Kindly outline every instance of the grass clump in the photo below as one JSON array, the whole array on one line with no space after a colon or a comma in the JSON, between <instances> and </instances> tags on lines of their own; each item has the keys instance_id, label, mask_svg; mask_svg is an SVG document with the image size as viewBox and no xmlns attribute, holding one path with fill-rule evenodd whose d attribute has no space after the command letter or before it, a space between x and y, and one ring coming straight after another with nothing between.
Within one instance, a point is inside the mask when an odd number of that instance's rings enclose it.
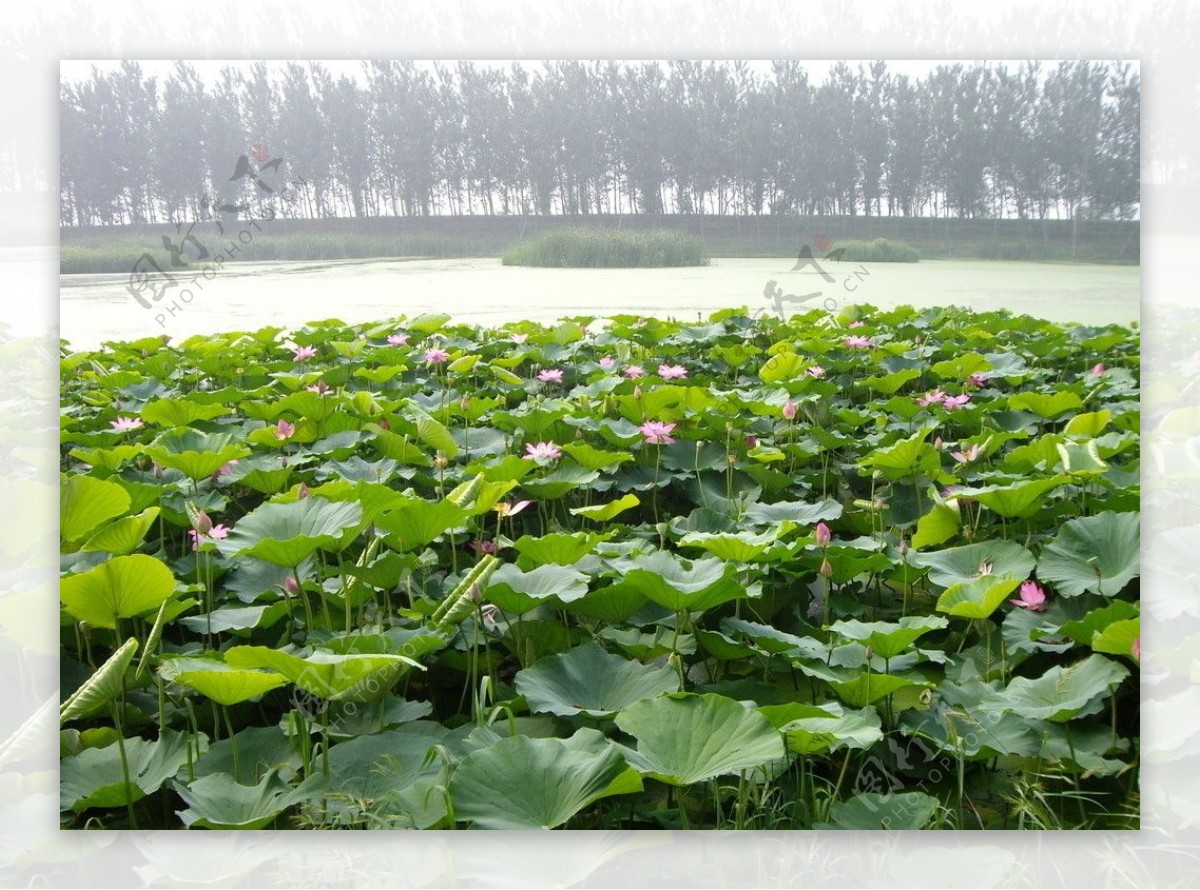
<instances>
[{"instance_id":1,"label":"grass clump","mask_svg":"<svg viewBox=\"0 0 1200 890\"><path fill-rule=\"evenodd\" d=\"M704 244L696 238L684 233L661 230L641 231L576 228L549 232L518 245L502 256L503 265L587 268L611 268L704 266L709 264L709 254Z\"/></svg>"},{"instance_id":2,"label":"grass clump","mask_svg":"<svg viewBox=\"0 0 1200 890\"><path fill-rule=\"evenodd\" d=\"M883 238L877 238L873 240L853 240L835 243L833 251L843 250L841 259L846 261L915 263L920 260L920 253L908 244Z\"/></svg>"}]
</instances>

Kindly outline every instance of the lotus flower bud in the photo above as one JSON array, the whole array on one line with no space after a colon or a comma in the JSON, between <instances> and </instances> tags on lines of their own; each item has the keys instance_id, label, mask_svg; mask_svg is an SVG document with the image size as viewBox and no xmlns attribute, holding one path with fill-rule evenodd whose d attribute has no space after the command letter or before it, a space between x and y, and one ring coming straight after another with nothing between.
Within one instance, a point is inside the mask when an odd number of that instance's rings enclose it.
<instances>
[{"instance_id":1,"label":"lotus flower bud","mask_svg":"<svg viewBox=\"0 0 1200 890\"><path fill-rule=\"evenodd\" d=\"M819 522L816 527L815 532L815 543L820 547L825 548L830 545L832 538L831 532L828 526L823 522Z\"/></svg>"},{"instance_id":2,"label":"lotus flower bud","mask_svg":"<svg viewBox=\"0 0 1200 890\"><path fill-rule=\"evenodd\" d=\"M466 412L470 409L471 399L469 395L464 395L461 399L459 405L461 411Z\"/></svg>"},{"instance_id":3,"label":"lotus flower bud","mask_svg":"<svg viewBox=\"0 0 1200 890\"><path fill-rule=\"evenodd\" d=\"M390 431L390 424L386 418L381 418L378 423L378 426L382 429L386 431Z\"/></svg>"},{"instance_id":4,"label":"lotus flower bud","mask_svg":"<svg viewBox=\"0 0 1200 890\"><path fill-rule=\"evenodd\" d=\"M828 559L824 559L819 569L819 573L824 577L829 578L833 576L833 568Z\"/></svg>"},{"instance_id":5,"label":"lotus flower bud","mask_svg":"<svg viewBox=\"0 0 1200 890\"><path fill-rule=\"evenodd\" d=\"M635 385L633 393L634 397L638 399L642 398L643 393L642 389L640 385Z\"/></svg>"},{"instance_id":6,"label":"lotus flower bud","mask_svg":"<svg viewBox=\"0 0 1200 890\"><path fill-rule=\"evenodd\" d=\"M784 405L781 410L784 418L790 421L794 420L797 414L797 404L791 401L787 401Z\"/></svg>"},{"instance_id":7,"label":"lotus flower bud","mask_svg":"<svg viewBox=\"0 0 1200 890\"><path fill-rule=\"evenodd\" d=\"M745 445L747 449L751 450L758 447L759 441L757 437L753 435L749 435L745 437Z\"/></svg>"},{"instance_id":8,"label":"lotus flower bud","mask_svg":"<svg viewBox=\"0 0 1200 890\"><path fill-rule=\"evenodd\" d=\"M434 460L434 464L437 468L442 469L446 468L449 464L449 461L444 454L439 451Z\"/></svg>"},{"instance_id":9,"label":"lotus flower bud","mask_svg":"<svg viewBox=\"0 0 1200 890\"><path fill-rule=\"evenodd\" d=\"M300 592L301 587L297 579L293 576L289 575L284 582L284 589L286 593L294 595Z\"/></svg>"},{"instance_id":10,"label":"lotus flower bud","mask_svg":"<svg viewBox=\"0 0 1200 890\"><path fill-rule=\"evenodd\" d=\"M204 510L200 510L196 515L193 521L193 527L196 532L201 535L206 535L213 529L213 523L211 519Z\"/></svg>"},{"instance_id":11,"label":"lotus flower bud","mask_svg":"<svg viewBox=\"0 0 1200 890\"><path fill-rule=\"evenodd\" d=\"M909 546L907 541L903 536L900 540L898 547L899 553L903 556L907 554L909 550Z\"/></svg>"},{"instance_id":12,"label":"lotus flower bud","mask_svg":"<svg viewBox=\"0 0 1200 890\"><path fill-rule=\"evenodd\" d=\"M297 490L297 499L304 499L310 496L310 490L305 483L301 482Z\"/></svg>"}]
</instances>

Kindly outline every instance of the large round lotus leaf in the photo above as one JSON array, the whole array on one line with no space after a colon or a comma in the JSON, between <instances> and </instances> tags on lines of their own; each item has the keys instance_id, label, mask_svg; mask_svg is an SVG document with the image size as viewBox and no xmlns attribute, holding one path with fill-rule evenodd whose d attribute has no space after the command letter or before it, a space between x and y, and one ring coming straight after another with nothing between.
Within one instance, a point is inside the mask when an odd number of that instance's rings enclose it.
<instances>
[{"instance_id":1,"label":"large round lotus leaf","mask_svg":"<svg viewBox=\"0 0 1200 890\"><path fill-rule=\"evenodd\" d=\"M937 610L952 615L974 619L988 618L1022 582L1020 578L1008 575L989 575L954 583L941 594L936 605Z\"/></svg>"},{"instance_id":2,"label":"large round lotus leaf","mask_svg":"<svg viewBox=\"0 0 1200 890\"><path fill-rule=\"evenodd\" d=\"M548 829L560 826L588 805L604 797L641 791L643 785L637 773L629 768L619 750L595 730L581 729L568 739L511 736L466 756L455 769L449 786L456 818L486 829Z\"/></svg>"},{"instance_id":3,"label":"large round lotus leaf","mask_svg":"<svg viewBox=\"0 0 1200 890\"><path fill-rule=\"evenodd\" d=\"M642 773L669 784L681 786L703 781L722 775L763 767L786 756L783 737L763 715L721 695L707 694L678 694L643 700L623 710L616 718L617 727L637 740L637 748L627 752L628 761Z\"/></svg>"},{"instance_id":4,"label":"large round lotus leaf","mask_svg":"<svg viewBox=\"0 0 1200 890\"><path fill-rule=\"evenodd\" d=\"M486 595L487 600L497 605L505 611L515 615L522 615L547 602L567 604L583 598L588 592L588 576L570 567L551 564L541 565L526 573L511 563L500 566L489 579Z\"/></svg>"},{"instance_id":5,"label":"large round lotus leaf","mask_svg":"<svg viewBox=\"0 0 1200 890\"><path fill-rule=\"evenodd\" d=\"M830 808L830 817L834 823L831 827L846 830L917 830L925 826L938 808L938 799L923 792L913 791L897 793L866 792L836 803Z\"/></svg>"},{"instance_id":6,"label":"large round lotus leaf","mask_svg":"<svg viewBox=\"0 0 1200 890\"><path fill-rule=\"evenodd\" d=\"M295 567L318 549L337 550L349 542L342 539L347 531L358 526L362 519L362 508L355 502L331 502L315 496L288 503L266 503L238 521L225 539L217 541L217 547L225 557L252 556L280 566Z\"/></svg>"},{"instance_id":7,"label":"large round lotus leaf","mask_svg":"<svg viewBox=\"0 0 1200 890\"><path fill-rule=\"evenodd\" d=\"M1023 677L1014 678L1003 692L993 702L984 704L985 708L993 710L1011 710L1031 719L1045 719L1057 722L1067 721L1086 707L1093 699L1105 694L1128 676L1129 670L1102 655L1092 655L1067 667L1052 667L1036 680Z\"/></svg>"},{"instance_id":8,"label":"large round lotus leaf","mask_svg":"<svg viewBox=\"0 0 1200 890\"><path fill-rule=\"evenodd\" d=\"M415 499L407 503L392 507L379 515L375 520L376 525L388 534L389 538L402 550L410 550L428 544L449 530L458 526L464 522L468 514L465 509L448 500L430 501Z\"/></svg>"},{"instance_id":9,"label":"large round lotus leaf","mask_svg":"<svg viewBox=\"0 0 1200 890\"><path fill-rule=\"evenodd\" d=\"M230 829L253 830L263 828L288 808L305 800L314 799L319 793L318 786L324 780L318 773L294 789L286 785L272 772L268 772L255 787L238 784L232 776L224 773L215 773L201 777L187 785L176 782L176 791L188 806L178 813L185 826L214 829Z\"/></svg>"},{"instance_id":10,"label":"large round lotus leaf","mask_svg":"<svg viewBox=\"0 0 1200 890\"><path fill-rule=\"evenodd\" d=\"M1049 478L1026 480L1005 485L995 485L977 488L966 488L958 490L953 496L958 499L973 499L999 515L1008 518L1032 518L1040 511L1044 498L1052 491L1069 481L1064 475Z\"/></svg>"},{"instance_id":11,"label":"large round lotus leaf","mask_svg":"<svg viewBox=\"0 0 1200 890\"><path fill-rule=\"evenodd\" d=\"M263 646L236 646L225 652L225 663L239 669L265 668L276 671L305 691L326 699L338 701L378 701L410 667L420 667L419 663L405 656L393 654L337 654L319 650L303 658Z\"/></svg>"},{"instance_id":12,"label":"large round lotus leaf","mask_svg":"<svg viewBox=\"0 0 1200 890\"><path fill-rule=\"evenodd\" d=\"M371 815L387 819L389 825L397 827L428 828L443 820L447 813L446 799L439 787L445 785L447 768L443 759L429 759L426 755L435 742L427 736L417 733L390 731L362 736L333 745L329 757L329 790L339 797L370 801Z\"/></svg>"},{"instance_id":13,"label":"large round lotus leaf","mask_svg":"<svg viewBox=\"0 0 1200 890\"><path fill-rule=\"evenodd\" d=\"M124 745L129 774L129 783L125 781L119 745L115 743L103 747L86 749L76 756L63 759L60 770L61 808L81 811L93 807L111 808L133 803L158 790L166 780L177 774L186 764L189 754L189 735L167 729L159 740L152 742L139 738L124 739Z\"/></svg>"},{"instance_id":14,"label":"large round lotus leaf","mask_svg":"<svg viewBox=\"0 0 1200 890\"><path fill-rule=\"evenodd\" d=\"M846 711L837 702L818 705L801 703L761 706L759 711L777 728L783 732L789 750L798 754L814 754L840 747L859 749L868 748L883 737L879 714L874 708Z\"/></svg>"},{"instance_id":15,"label":"large round lotus leaf","mask_svg":"<svg viewBox=\"0 0 1200 890\"><path fill-rule=\"evenodd\" d=\"M1025 548L1014 542L1001 539L996 539L933 552L915 554L912 558L914 564L928 569L930 581L945 588L960 582L966 582L985 575L1007 575L1022 579L1028 578L1032 573L1036 564L1034 556Z\"/></svg>"},{"instance_id":16,"label":"large round lotus leaf","mask_svg":"<svg viewBox=\"0 0 1200 890\"><path fill-rule=\"evenodd\" d=\"M174 674L173 680L187 686L219 704L229 706L258 697L285 684L288 680L279 673L255 670L240 670L219 662L202 659L185 659L190 662L205 662Z\"/></svg>"},{"instance_id":17,"label":"large round lotus leaf","mask_svg":"<svg viewBox=\"0 0 1200 890\"><path fill-rule=\"evenodd\" d=\"M948 624L947 619L936 616L907 616L900 619L898 623L884 622L838 621L831 626L830 630L847 639L859 641L872 648L875 655L887 659L894 657L904 651L918 638L928 632L945 628Z\"/></svg>"},{"instance_id":18,"label":"large round lotus leaf","mask_svg":"<svg viewBox=\"0 0 1200 890\"><path fill-rule=\"evenodd\" d=\"M642 699L679 691L679 674L668 665L644 665L607 652L595 643L590 642L559 655L541 660L516 674L515 685L517 692L525 697L531 711L569 716L580 713L598 716L614 713Z\"/></svg>"},{"instance_id":19,"label":"large round lotus leaf","mask_svg":"<svg viewBox=\"0 0 1200 890\"><path fill-rule=\"evenodd\" d=\"M227 433L205 433L186 428L169 431L158 437L144 452L158 464L167 468L178 469L191 479L202 479L210 476L230 461L248 456L251 450L239 442L235 442L232 435Z\"/></svg>"},{"instance_id":20,"label":"large round lotus leaf","mask_svg":"<svg viewBox=\"0 0 1200 890\"><path fill-rule=\"evenodd\" d=\"M175 579L169 568L159 560L144 554L113 557L85 572L65 577L60 581L60 597L67 612L76 619L90 623L94 627L115 628L117 620L146 614L155 610L172 595L175 589Z\"/></svg>"},{"instance_id":21,"label":"large round lotus leaf","mask_svg":"<svg viewBox=\"0 0 1200 890\"><path fill-rule=\"evenodd\" d=\"M120 515L130 508L130 497L128 492L118 483L83 475L66 478L60 484L60 533L63 540L69 542L78 541L101 523Z\"/></svg>"},{"instance_id":22,"label":"large round lotus leaf","mask_svg":"<svg viewBox=\"0 0 1200 890\"><path fill-rule=\"evenodd\" d=\"M675 612L702 611L732 600L747 597L747 591L736 579L736 567L714 557L692 560L682 559L664 551L658 551L631 561L631 568L620 582L612 587L634 590L654 602Z\"/></svg>"},{"instance_id":23,"label":"large round lotus leaf","mask_svg":"<svg viewBox=\"0 0 1200 890\"><path fill-rule=\"evenodd\" d=\"M1046 545L1037 564L1038 579L1053 584L1060 594L1073 596L1088 592L1111 596L1118 594L1140 571L1140 516L1135 513L1104 512L1094 516L1074 519L1064 524L1053 540Z\"/></svg>"}]
</instances>

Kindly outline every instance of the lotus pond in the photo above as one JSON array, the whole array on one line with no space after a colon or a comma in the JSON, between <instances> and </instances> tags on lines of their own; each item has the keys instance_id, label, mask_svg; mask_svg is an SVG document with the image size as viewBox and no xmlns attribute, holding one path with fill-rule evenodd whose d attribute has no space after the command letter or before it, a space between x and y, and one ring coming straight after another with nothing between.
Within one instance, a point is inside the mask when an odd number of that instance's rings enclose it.
<instances>
[{"instance_id":1,"label":"lotus pond","mask_svg":"<svg viewBox=\"0 0 1200 890\"><path fill-rule=\"evenodd\" d=\"M1138 827L1139 493L1139 338L1128 327L1065 325L1004 313L856 306L779 320L726 310L696 324L623 316L487 329L432 315L353 326L334 320L167 343L156 337L78 353L64 343L61 361L61 817L65 828L518 828L927 829L1134 828Z\"/></svg>"}]
</instances>

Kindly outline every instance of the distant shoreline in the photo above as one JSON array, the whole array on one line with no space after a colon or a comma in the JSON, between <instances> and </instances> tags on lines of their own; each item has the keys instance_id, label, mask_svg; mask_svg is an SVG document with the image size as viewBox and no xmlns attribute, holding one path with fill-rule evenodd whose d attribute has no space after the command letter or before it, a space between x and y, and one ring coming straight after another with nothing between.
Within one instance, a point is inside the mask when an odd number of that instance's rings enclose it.
<instances>
[{"instance_id":1,"label":"distant shoreline","mask_svg":"<svg viewBox=\"0 0 1200 890\"><path fill-rule=\"evenodd\" d=\"M824 241L888 239L906 242L927 259L975 259L1102 263L1134 266L1140 263L1140 221L1095 221L992 219L940 219L921 217L842 217L673 215L571 216L448 216L310 220L226 221L222 235L213 222L198 222L190 231L211 255L222 254L226 262L242 261L498 257L526 238L559 228L666 229L696 236L707 246L709 255L728 257L795 257L806 244L819 259ZM166 236L193 260L200 250L195 243L182 244L187 225L178 232L173 224L143 225L60 227L60 274L126 273L147 253L165 268L172 256L162 240Z\"/></svg>"}]
</instances>

